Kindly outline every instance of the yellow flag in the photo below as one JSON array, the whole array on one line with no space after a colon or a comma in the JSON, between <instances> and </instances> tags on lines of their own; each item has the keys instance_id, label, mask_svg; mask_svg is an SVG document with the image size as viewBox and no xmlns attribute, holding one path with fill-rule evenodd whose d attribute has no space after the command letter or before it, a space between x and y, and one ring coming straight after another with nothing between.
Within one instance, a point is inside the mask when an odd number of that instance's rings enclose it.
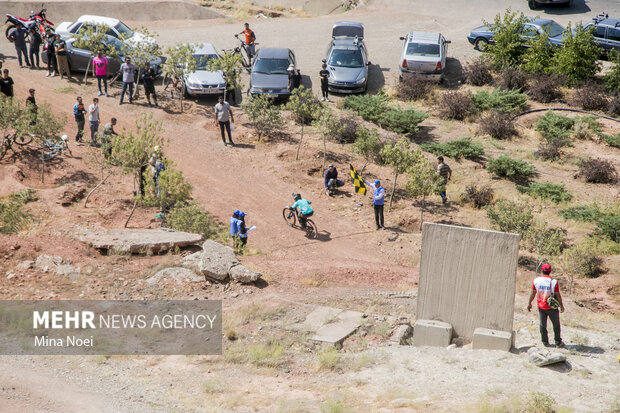
<instances>
[{"instance_id":1,"label":"yellow flag","mask_svg":"<svg viewBox=\"0 0 620 413\"><path fill-rule=\"evenodd\" d=\"M367 188L364 181L359 175L355 169L351 164L350 167L350 174L354 184L355 192L364 195L366 194Z\"/></svg>"}]
</instances>

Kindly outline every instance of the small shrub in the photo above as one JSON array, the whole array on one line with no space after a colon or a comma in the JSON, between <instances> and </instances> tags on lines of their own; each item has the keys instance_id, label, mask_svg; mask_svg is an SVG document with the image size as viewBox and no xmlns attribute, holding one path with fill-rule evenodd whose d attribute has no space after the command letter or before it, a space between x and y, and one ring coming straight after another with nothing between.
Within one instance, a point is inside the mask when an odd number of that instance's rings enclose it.
<instances>
[{"instance_id":1,"label":"small shrub","mask_svg":"<svg viewBox=\"0 0 620 413\"><path fill-rule=\"evenodd\" d=\"M579 175L583 177L587 183L607 183L612 184L618 182L618 174L612 162L598 158L591 158L584 161L580 164Z\"/></svg>"},{"instance_id":2,"label":"small shrub","mask_svg":"<svg viewBox=\"0 0 620 413\"><path fill-rule=\"evenodd\" d=\"M351 109L358 113L363 119L374 123L379 124L385 112L389 106L389 99L383 92L375 95L369 95L365 94L361 95L355 95L347 96L344 101L344 108Z\"/></svg>"},{"instance_id":3,"label":"small shrub","mask_svg":"<svg viewBox=\"0 0 620 413\"><path fill-rule=\"evenodd\" d=\"M553 75L540 75L533 78L528 87L527 94L530 98L538 102L547 103L561 99L563 95L561 88L563 81L561 78Z\"/></svg>"},{"instance_id":4,"label":"small shrub","mask_svg":"<svg viewBox=\"0 0 620 413\"><path fill-rule=\"evenodd\" d=\"M360 126L357 131L356 138L352 148L355 153L364 157L365 163L360 172L361 175L367 164L372 161L378 158L382 146L380 142L378 132L374 129L369 129L363 126Z\"/></svg>"},{"instance_id":5,"label":"small shrub","mask_svg":"<svg viewBox=\"0 0 620 413\"><path fill-rule=\"evenodd\" d=\"M484 154L484 148L480 145L471 142L471 138L464 138L455 140L444 143L437 143L431 142L422 144L420 149L438 156L441 155L457 159L463 158L470 159L476 159L482 157Z\"/></svg>"},{"instance_id":6,"label":"small shrub","mask_svg":"<svg viewBox=\"0 0 620 413\"><path fill-rule=\"evenodd\" d=\"M574 124L574 119L561 115L556 114L551 111L547 111L544 116L539 116L539 120L535 126L535 130L539 131L542 137L548 143L558 143L562 146L568 146L572 144L569 138L572 133Z\"/></svg>"},{"instance_id":7,"label":"small shrub","mask_svg":"<svg viewBox=\"0 0 620 413\"><path fill-rule=\"evenodd\" d=\"M23 204L20 202L8 199L10 200L0 200L0 233L5 234L11 234L16 233L26 227L31 218L31 216L23 210Z\"/></svg>"},{"instance_id":8,"label":"small shrub","mask_svg":"<svg viewBox=\"0 0 620 413\"><path fill-rule=\"evenodd\" d=\"M517 189L521 192L526 193L532 197L551 201L555 203L566 202L571 200L572 198L571 194L567 192L565 186L562 184L544 183L534 182L527 186L517 185Z\"/></svg>"},{"instance_id":9,"label":"small shrub","mask_svg":"<svg viewBox=\"0 0 620 413\"><path fill-rule=\"evenodd\" d=\"M327 139L333 141L343 144L351 143L355 141L359 125L359 122L356 117L347 115L339 117L332 114L319 120L320 124L319 126Z\"/></svg>"},{"instance_id":10,"label":"small shrub","mask_svg":"<svg viewBox=\"0 0 620 413\"><path fill-rule=\"evenodd\" d=\"M526 89L527 81L527 76L522 70L517 67L510 66L503 69L497 80L496 84L500 89L505 90L513 90L522 91Z\"/></svg>"},{"instance_id":11,"label":"small shrub","mask_svg":"<svg viewBox=\"0 0 620 413\"><path fill-rule=\"evenodd\" d=\"M565 270L571 274L580 277L595 278L603 273L602 267L602 260L591 246L586 243L581 243L565 250L564 254Z\"/></svg>"},{"instance_id":12,"label":"small shrub","mask_svg":"<svg viewBox=\"0 0 620 413\"><path fill-rule=\"evenodd\" d=\"M546 394L539 392L531 392L528 398L527 407L527 413L555 413L553 406L555 404L555 400L550 396Z\"/></svg>"},{"instance_id":13,"label":"small shrub","mask_svg":"<svg viewBox=\"0 0 620 413\"><path fill-rule=\"evenodd\" d=\"M317 357L319 364L319 368L322 370L334 370L339 364L341 360L341 354L333 347L323 350L318 353Z\"/></svg>"},{"instance_id":14,"label":"small shrub","mask_svg":"<svg viewBox=\"0 0 620 413\"><path fill-rule=\"evenodd\" d=\"M607 109L609 102L604 87L594 81L589 81L576 90L570 101L571 105L578 107L584 110L599 110L603 111Z\"/></svg>"},{"instance_id":15,"label":"small shrub","mask_svg":"<svg viewBox=\"0 0 620 413\"><path fill-rule=\"evenodd\" d=\"M527 162L522 160L511 158L505 155L501 155L500 157L494 159L490 159L487 166L487 171L494 174L499 177L517 180L522 180L536 175L537 171L535 167Z\"/></svg>"},{"instance_id":16,"label":"small shrub","mask_svg":"<svg viewBox=\"0 0 620 413\"><path fill-rule=\"evenodd\" d=\"M612 215L604 216L598 219L595 234L600 236L605 237L617 243L620 243L620 215Z\"/></svg>"},{"instance_id":17,"label":"small shrub","mask_svg":"<svg viewBox=\"0 0 620 413\"><path fill-rule=\"evenodd\" d=\"M601 130L601 126L596 117L592 116L584 116L575 118L573 130L574 128L575 137L582 140L590 139L595 136L599 134Z\"/></svg>"},{"instance_id":18,"label":"small shrub","mask_svg":"<svg viewBox=\"0 0 620 413\"><path fill-rule=\"evenodd\" d=\"M400 109L394 108L389 105L389 99L385 94L382 93L375 95L346 96L345 100L345 108L353 109L364 119L392 131L400 133L407 133L411 134L419 131L418 124L428 117L428 114L411 109Z\"/></svg>"},{"instance_id":19,"label":"small shrub","mask_svg":"<svg viewBox=\"0 0 620 413\"><path fill-rule=\"evenodd\" d=\"M501 200L486 207L487 215L493 227L494 228L504 232L515 233L521 234L523 239L534 223L534 218L531 205L510 201Z\"/></svg>"},{"instance_id":20,"label":"small shrub","mask_svg":"<svg viewBox=\"0 0 620 413\"><path fill-rule=\"evenodd\" d=\"M478 187L472 184L467 186L464 193L462 194L462 198L464 202L472 203L475 208L479 209L488 205L490 205L493 200L494 196L494 190L488 186Z\"/></svg>"},{"instance_id":21,"label":"small shrub","mask_svg":"<svg viewBox=\"0 0 620 413\"><path fill-rule=\"evenodd\" d=\"M456 91L452 92L447 92L442 95L440 99L439 106L440 117L446 119L463 120L472 114L474 110L474 105L471 98L468 94L461 92Z\"/></svg>"},{"instance_id":22,"label":"small shrub","mask_svg":"<svg viewBox=\"0 0 620 413\"><path fill-rule=\"evenodd\" d=\"M518 134L513 121L510 115L503 112L492 111L480 120L479 132L483 134L487 134L495 139L504 140L509 139Z\"/></svg>"},{"instance_id":23,"label":"small shrub","mask_svg":"<svg viewBox=\"0 0 620 413\"><path fill-rule=\"evenodd\" d=\"M430 116L426 113L412 109L403 109L405 110L391 108L385 112L379 124L381 127L399 133L413 134L419 130L418 124Z\"/></svg>"},{"instance_id":24,"label":"small shrub","mask_svg":"<svg viewBox=\"0 0 620 413\"><path fill-rule=\"evenodd\" d=\"M248 358L251 363L258 367L279 367L282 363L282 357L284 353L284 349L282 345L274 340L266 343L261 343L253 344L248 347Z\"/></svg>"},{"instance_id":25,"label":"small shrub","mask_svg":"<svg viewBox=\"0 0 620 413\"><path fill-rule=\"evenodd\" d=\"M491 109L508 113L510 113L524 109L528 97L524 94L518 91L502 90L496 89L490 93L487 91L480 91L476 94L470 95L473 101L475 107L478 112L482 112Z\"/></svg>"},{"instance_id":26,"label":"small shrub","mask_svg":"<svg viewBox=\"0 0 620 413\"><path fill-rule=\"evenodd\" d=\"M596 204L590 206L582 205L561 210L559 213L564 219L568 220L572 220L584 222L591 222L595 221L605 215Z\"/></svg>"},{"instance_id":27,"label":"small shrub","mask_svg":"<svg viewBox=\"0 0 620 413\"><path fill-rule=\"evenodd\" d=\"M613 135L600 134L601 138L609 145L613 147L618 148L620 149L620 133Z\"/></svg>"},{"instance_id":28,"label":"small shrub","mask_svg":"<svg viewBox=\"0 0 620 413\"><path fill-rule=\"evenodd\" d=\"M560 159L565 153L561 150L565 145L560 141L556 141L554 142L541 142L537 151L534 152L534 155L538 158L545 160L552 161Z\"/></svg>"},{"instance_id":29,"label":"small shrub","mask_svg":"<svg viewBox=\"0 0 620 413\"><path fill-rule=\"evenodd\" d=\"M248 116L256 132L259 137L267 137L282 126L282 120L279 107L273 103L273 100L266 95L258 95L246 100L242 103L242 108Z\"/></svg>"},{"instance_id":30,"label":"small shrub","mask_svg":"<svg viewBox=\"0 0 620 413\"><path fill-rule=\"evenodd\" d=\"M613 95L609 100L608 107L607 105L606 111L609 115L613 116L618 117L620 116L620 95Z\"/></svg>"},{"instance_id":31,"label":"small shrub","mask_svg":"<svg viewBox=\"0 0 620 413\"><path fill-rule=\"evenodd\" d=\"M549 40L549 35L547 31L543 31L543 33L536 35L528 40L528 44L529 46L525 52L525 62L522 67L524 71L537 75L546 74L550 73L551 71L552 58L555 52L555 47Z\"/></svg>"},{"instance_id":32,"label":"small shrub","mask_svg":"<svg viewBox=\"0 0 620 413\"><path fill-rule=\"evenodd\" d=\"M403 76L402 80L398 86L398 97L404 100L410 101L415 100L422 99L428 96L433 89L433 85L429 79L415 75L410 74Z\"/></svg>"},{"instance_id":33,"label":"small shrub","mask_svg":"<svg viewBox=\"0 0 620 413\"><path fill-rule=\"evenodd\" d=\"M17 192L11 193L9 196L9 200L17 203L21 205L24 205L30 202L38 201L38 195L36 190L32 188L26 188L28 189L21 190Z\"/></svg>"},{"instance_id":34,"label":"small shrub","mask_svg":"<svg viewBox=\"0 0 620 413\"><path fill-rule=\"evenodd\" d=\"M215 221L213 217L203 210L195 203L188 204L190 205L173 208L170 212L167 221L170 228L180 231L201 234L204 239L211 239L216 238L221 230L220 225Z\"/></svg>"},{"instance_id":35,"label":"small shrub","mask_svg":"<svg viewBox=\"0 0 620 413\"><path fill-rule=\"evenodd\" d=\"M493 77L491 73L490 66L488 62L484 59L480 58L475 60L470 63L465 67L464 72L465 79L467 83L476 86L482 86L487 85L493 82Z\"/></svg>"}]
</instances>

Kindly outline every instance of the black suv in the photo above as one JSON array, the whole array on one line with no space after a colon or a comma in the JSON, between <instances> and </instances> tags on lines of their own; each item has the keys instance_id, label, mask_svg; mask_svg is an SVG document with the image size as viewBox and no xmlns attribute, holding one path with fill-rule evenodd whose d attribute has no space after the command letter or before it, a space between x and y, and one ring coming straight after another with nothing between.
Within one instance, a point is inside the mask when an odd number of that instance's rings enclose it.
<instances>
[{"instance_id":1,"label":"black suv","mask_svg":"<svg viewBox=\"0 0 620 413\"><path fill-rule=\"evenodd\" d=\"M590 22L583 27L587 30L592 30L596 44L603 49L604 54L608 54L611 50L616 50L620 52L620 19L610 18L605 14L596 17Z\"/></svg>"}]
</instances>

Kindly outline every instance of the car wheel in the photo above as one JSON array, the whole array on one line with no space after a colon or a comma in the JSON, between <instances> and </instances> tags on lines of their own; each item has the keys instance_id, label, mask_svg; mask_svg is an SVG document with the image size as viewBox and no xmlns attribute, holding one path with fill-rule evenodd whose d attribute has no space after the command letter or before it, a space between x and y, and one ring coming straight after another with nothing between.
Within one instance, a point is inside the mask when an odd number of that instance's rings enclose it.
<instances>
[{"instance_id":1,"label":"car wheel","mask_svg":"<svg viewBox=\"0 0 620 413\"><path fill-rule=\"evenodd\" d=\"M488 48L489 43L487 39L483 38L477 38L474 45L476 49L483 52L487 50Z\"/></svg>"},{"instance_id":2,"label":"car wheel","mask_svg":"<svg viewBox=\"0 0 620 413\"><path fill-rule=\"evenodd\" d=\"M538 4L535 0L528 0L528 5L530 9L535 10L537 8Z\"/></svg>"}]
</instances>

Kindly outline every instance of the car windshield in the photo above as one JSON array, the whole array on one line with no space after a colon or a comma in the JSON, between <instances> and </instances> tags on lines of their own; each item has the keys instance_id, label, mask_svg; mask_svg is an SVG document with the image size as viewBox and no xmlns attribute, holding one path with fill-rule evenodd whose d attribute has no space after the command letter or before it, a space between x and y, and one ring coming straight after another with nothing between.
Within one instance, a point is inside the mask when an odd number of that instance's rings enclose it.
<instances>
[{"instance_id":1,"label":"car windshield","mask_svg":"<svg viewBox=\"0 0 620 413\"><path fill-rule=\"evenodd\" d=\"M207 70L207 66L209 61L213 59L217 59L217 55L211 54L196 54L192 56L196 62L196 69L199 70Z\"/></svg>"},{"instance_id":2,"label":"car windshield","mask_svg":"<svg viewBox=\"0 0 620 413\"><path fill-rule=\"evenodd\" d=\"M289 65L289 60L285 59L259 58L256 62L252 72L258 73L267 74L288 74L287 69Z\"/></svg>"},{"instance_id":3,"label":"car windshield","mask_svg":"<svg viewBox=\"0 0 620 413\"><path fill-rule=\"evenodd\" d=\"M351 50L333 49L328 62L329 66L348 67L362 67L364 64L361 51L359 49L355 50Z\"/></svg>"},{"instance_id":4,"label":"car windshield","mask_svg":"<svg viewBox=\"0 0 620 413\"><path fill-rule=\"evenodd\" d=\"M549 24L543 25L543 29L549 34L549 37L555 37L563 34L565 30L562 26L555 22L550 22Z\"/></svg>"},{"instance_id":5,"label":"car windshield","mask_svg":"<svg viewBox=\"0 0 620 413\"><path fill-rule=\"evenodd\" d=\"M127 36L128 37L132 37L133 35L133 31L123 23L121 22L118 23L118 24L113 27L119 32L119 33Z\"/></svg>"},{"instance_id":6,"label":"car windshield","mask_svg":"<svg viewBox=\"0 0 620 413\"><path fill-rule=\"evenodd\" d=\"M440 57L440 48L438 44L409 43L407 47L407 55L414 56Z\"/></svg>"}]
</instances>

